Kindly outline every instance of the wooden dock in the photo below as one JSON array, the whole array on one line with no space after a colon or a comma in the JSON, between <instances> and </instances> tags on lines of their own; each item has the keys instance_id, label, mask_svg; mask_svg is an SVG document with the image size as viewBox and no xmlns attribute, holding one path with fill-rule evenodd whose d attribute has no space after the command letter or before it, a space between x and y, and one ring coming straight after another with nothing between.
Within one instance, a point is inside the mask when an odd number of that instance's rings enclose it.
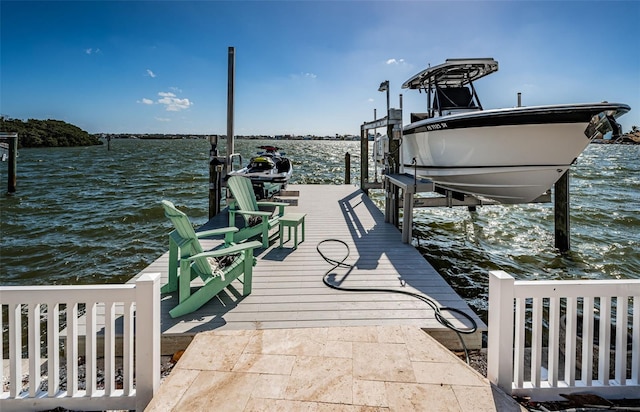
<instances>
[{"instance_id":1,"label":"wooden dock","mask_svg":"<svg viewBox=\"0 0 640 412\"><path fill-rule=\"evenodd\" d=\"M254 250L258 263L254 268L252 294L241 297L241 284L234 284L196 312L173 320L168 313L177 301L177 294L164 294L161 299L162 353L167 354L186 347L197 332L229 329L240 330L359 326L388 326L409 325L421 327L450 349L459 349L461 345L456 334L442 325L435 319L433 310L423 302L406 295L378 292L347 292L332 289L323 284L323 277L333 267L321 257L316 248L321 241L328 239L338 239L346 243L350 250L345 262L352 265L353 269L339 268L331 272L331 280L345 287L360 288L397 289L423 294L443 306L457 308L472 316L482 332L487 327L412 245L402 243L400 230L384 221L384 216L377 206L357 187L350 185L289 185L287 190L299 192L299 198L285 210L292 212L306 213L306 238L295 251L291 247L292 241L279 248L277 241L272 241L269 248ZM321 246L323 253L334 259L341 260L347 252L343 244L336 242L326 242ZM167 277L168 251L142 272L160 272L164 283ZM203 228L228 226L228 214L224 211L206 224ZM481 344L481 332L464 336L465 344L470 348L479 348ZM444 313L458 327L465 327L465 319L454 313ZM223 239L204 240L203 247L216 247Z\"/></svg>"}]
</instances>

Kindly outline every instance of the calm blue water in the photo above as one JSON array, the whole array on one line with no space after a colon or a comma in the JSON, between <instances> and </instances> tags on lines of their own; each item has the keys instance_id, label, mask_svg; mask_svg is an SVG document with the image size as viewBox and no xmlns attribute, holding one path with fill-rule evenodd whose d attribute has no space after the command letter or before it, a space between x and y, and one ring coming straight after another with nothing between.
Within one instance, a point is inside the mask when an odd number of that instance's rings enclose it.
<instances>
[{"instance_id":1,"label":"calm blue water","mask_svg":"<svg viewBox=\"0 0 640 412\"><path fill-rule=\"evenodd\" d=\"M170 227L159 204L160 199L170 199L197 224L206 223L208 216L208 142L204 140L112 140L110 152L105 146L74 148L24 149L19 152L17 193L12 196L0 195L0 273L2 285L125 282L166 251ZM419 209L415 211L415 245L431 263L478 312L486 310L488 270L503 269L520 279L640 278L640 146L591 145L581 156L571 172L571 253L561 255L553 246L553 204L543 204L481 207L473 213L464 208ZM294 176L290 183L319 184L342 184L344 176L344 154L352 153L352 181L357 182L359 174L359 142L293 141L277 142L294 162ZM258 145L274 142L237 140L236 147L246 161ZM6 163L2 163L0 176L1 192L6 190ZM372 196L381 208L381 195L373 192Z\"/></svg>"}]
</instances>

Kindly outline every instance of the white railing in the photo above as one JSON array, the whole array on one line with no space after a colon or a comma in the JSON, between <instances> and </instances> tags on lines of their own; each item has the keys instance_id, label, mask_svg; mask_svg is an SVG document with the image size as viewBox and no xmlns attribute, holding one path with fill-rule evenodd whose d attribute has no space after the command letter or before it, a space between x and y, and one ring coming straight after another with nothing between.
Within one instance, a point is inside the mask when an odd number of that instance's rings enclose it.
<instances>
[{"instance_id":1,"label":"white railing","mask_svg":"<svg viewBox=\"0 0 640 412\"><path fill-rule=\"evenodd\" d=\"M563 399L560 394L588 392L612 399L637 398L640 391L640 280L518 281L503 271L494 271L490 273L489 287L488 378L508 394L526 396L538 401Z\"/></svg>"},{"instance_id":2,"label":"white railing","mask_svg":"<svg viewBox=\"0 0 640 412\"><path fill-rule=\"evenodd\" d=\"M135 283L128 284L67 286L12 286L0 287L0 336L2 343L0 350L0 365L2 372L2 391L0 395L0 411L14 411L63 408L77 410L144 409L159 386L160 378L160 274L142 274ZM122 361L122 365L116 365L116 358Z\"/></svg>"}]
</instances>

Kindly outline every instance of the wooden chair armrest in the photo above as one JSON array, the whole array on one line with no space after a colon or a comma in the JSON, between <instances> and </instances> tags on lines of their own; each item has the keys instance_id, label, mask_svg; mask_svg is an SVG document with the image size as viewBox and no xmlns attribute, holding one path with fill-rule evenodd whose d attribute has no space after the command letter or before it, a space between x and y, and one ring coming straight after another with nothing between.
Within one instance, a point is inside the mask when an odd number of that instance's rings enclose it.
<instances>
[{"instance_id":1,"label":"wooden chair armrest","mask_svg":"<svg viewBox=\"0 0 640 412\"><path fill-rule=\"evenodd\" d=\"M247 211L239 210L235 212L237 213L251 216L262 216L267 217L271 216L271 212L261 211Z\"/></svg>"},{"instance_id":2,"label":"wooden chair armrest","mask_svg":"<svg viewBox=\"0 0 640 412\"><path fill-rule=\"evenodd\" d=\"M263 201L259 201L257 202L258 206L288 206L289 204L285 202L281 202Z\"/></svg>"},{"instance_id":3,"label":"wooden chair armrest","mask_svg":"<svg viewBox=\"0 0 640 412\"><path fill-rule=\"evenodd\" d=\"M210 257L217 257L242 252L246 250L250 250L261 247L263 243L256 241L250 241L239 244L233 245L229 247L221 249L210 251L204 252L185 258L183 258L187 260L192 261L199 258Z\"/></svg>"},{"instance_id":4,"label":"wooden chair armrest","mask_svg":"<svg viewBox=\"0 0 640 412\"><path fill-rule=\"evenodd\" d=\"M278 216L283 216L284 214L284 208L289 205L288 203L284 202L278 202L264 201L261 201L257 202L258 206L265 206L278 207Z\"/></svg>"},{"instance_id":5,"label":"wooden chair armrest","mask_svg":"<svg viewBox=\"0 0 640 412\"><path fill-rule=\"evenodd\" d=\"M199 238L205 238L213 236L221 235L225 235L228 233L234 233L239 231L240 230L236 227L224 227L226 228L221 228L208 230L199 232L196 232L196 236Z\"/></svg>"}]
</instances>

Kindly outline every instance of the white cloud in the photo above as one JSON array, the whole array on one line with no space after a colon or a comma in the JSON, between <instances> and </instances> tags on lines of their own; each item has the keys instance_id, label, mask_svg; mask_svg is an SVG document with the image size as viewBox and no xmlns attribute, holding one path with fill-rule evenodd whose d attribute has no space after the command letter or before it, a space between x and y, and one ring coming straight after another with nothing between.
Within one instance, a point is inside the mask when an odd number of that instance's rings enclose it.
<instances>
[{"instance_id":1,"label":"white cloud","mask_svg":"<svg viewBox=\"0 0 640 412\"><path fill-rule=\"evenodd\" d=\"M387 65L395 64L396 65L402 64L404 63L404 59L395 60L397 59L394 58L390 58L392 59L388 59L386 62Z\"/></svg>"},{"instance_id":2,"label":"white cloud","mask_svg":"<svg viewBox=\"0 0 640 412\"><path fill-rule=\"evenodd\" d=\"M156 75L152 70L148 69L146 69L147 74L152 78L155 78L156 76Z\"/></svg>"},{"instance_id":3,"label":"white cloud","mask_svg":"<svg viewBox=\"0 0 640 412\"><path fill-rule=\"evenodd\" d=\"M187 99L188 98L181 99L177 97L174 93L168 92L159 92L158 94L161 98L157 102L166 106L166 111L179 111L187 109L194 104Z\"/></svg>"},{"instance_id":4,"label":"white cloud","mask_svg":"<svg viewBox=\"0 0 640 412\"><path fill-rule=\"evenodd\" d=\"M152 105L154 103L152 99L142 98L142 100L139 100L138 103L149 105Z\"/></svg>"},{"instance_id":5,"label":"white cloud","mask_svg":"<svg viewBox=\"0 0 640 412\"><path fill-rule=\"evenodd\" d=\"M317 78L317 75L312 73L305 73L304 76L305 77L313 79Z\"/></svg>"},{"instance_id":6,"label":"white cloud","mask_svg":"<svg viewBox=\"0 0 640 412\"><path fill-rule=\"evenodd\" d=\"M89 49L85 49L85 53L89 55L99 53L102 51L98 48L92 49L94 48L87 48Z\"/></svg>"}]
</instances>

